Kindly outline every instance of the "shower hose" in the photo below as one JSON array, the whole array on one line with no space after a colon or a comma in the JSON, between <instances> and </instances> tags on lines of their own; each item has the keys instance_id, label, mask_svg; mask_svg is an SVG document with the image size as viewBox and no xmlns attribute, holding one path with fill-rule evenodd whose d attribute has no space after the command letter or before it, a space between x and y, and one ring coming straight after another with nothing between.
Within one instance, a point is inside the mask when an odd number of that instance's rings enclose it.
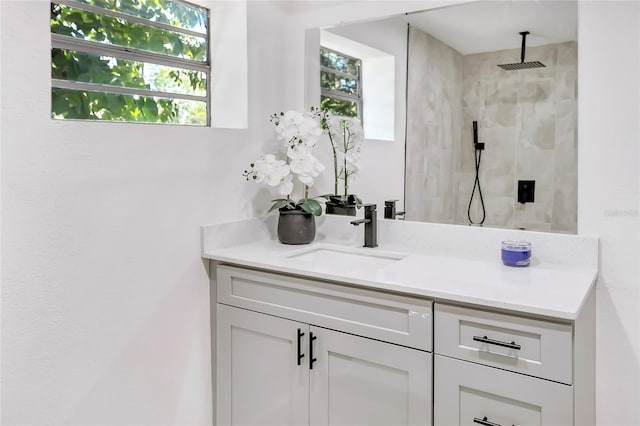
<instances>
[{"instance_id":1,"label":"shower hose","mask_svg":"<svg viewBox=\"0 0 640 426\"><path fill-rule=\"evenodd\" d=\"M482 226L486 217L486 211L484 202L479 178L479 174L482 152L485 144L477 142L477 122L473 121L474 139L475 168L475 177L474 184L470 198L467 214L468 214L469 225L478 225ZM480 202L482 209L482 219L478 222L474 222L471 217L471 208L476 189L479 195Z\"/></svg>"}]
</instances>

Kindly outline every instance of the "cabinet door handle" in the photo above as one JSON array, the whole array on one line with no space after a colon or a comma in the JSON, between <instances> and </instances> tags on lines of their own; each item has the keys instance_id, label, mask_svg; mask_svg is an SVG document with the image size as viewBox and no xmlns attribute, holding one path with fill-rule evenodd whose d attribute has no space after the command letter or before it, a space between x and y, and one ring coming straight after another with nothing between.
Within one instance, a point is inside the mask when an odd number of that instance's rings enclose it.
<instances>
[{"instance_id":1,"label":"cabinet door handle","mask_svg":"<svg viewBox=\"0 0 640 426\"><path fill-rule=\"evenodd\" d=\"M473 336L473 340L476 341L480 342L494 345L508 348L512 349L519 350L521 349L521 345L516 344L514 341L510 342L511 343L496 340L490 339L486 336L481 337L477 336Z\"/></svg>"},{"instance_id":2,"label":"cabinet door handle","mask_svg":"<svg viewBox=\"0 0 640 426\"><path fill-rule=\"evenodd\" d=\"M478 418L474 418L472 422L477 423L486 426L501 426L500 424L489 421L488 420L488 419L485 415L482 419Z\"/></svg>"},{"instance_id":3,"label":"cabinet door handle","mask_svg":"<svg viewBox=\"0 0 640 426\"><path fill-rule=\"evenodd\" d=\"M299 327L297 330L297 366L301 365L302 357L303 359L304 355L301 351L301 340L304 335L305 335Z\"/></svg>"},{"instance_id":4,"label":"cabinet door handle","mask_svg":"<svg viewBox=\"0 0 640 426\"><path fill-rule=\"evenodd\" d=\"M313 363L317 361L317 358L314 357L313 352L313 344L315 339L316 341L317 337L318 336L314 336L312 332L310 332L310 338L309 351L310 355L309 362L309 368L313 370Z\"/></svg>"}]
</instances>

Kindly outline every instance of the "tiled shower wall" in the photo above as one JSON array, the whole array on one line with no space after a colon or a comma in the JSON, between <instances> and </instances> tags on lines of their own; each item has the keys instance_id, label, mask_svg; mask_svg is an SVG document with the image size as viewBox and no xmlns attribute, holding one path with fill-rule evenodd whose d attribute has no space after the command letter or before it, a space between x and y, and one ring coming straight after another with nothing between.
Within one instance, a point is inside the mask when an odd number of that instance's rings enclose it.
<instances>
[{"instance_id":1,"label":"tiled shower wall","mask_svg":"<svg viewBox=\"0 0 640 426\"><path fill-rule=\"evenodd\" d=\"M479 141L485 143L480 170L480 177L486 210L485 226L490 226L575 233L577 226L577 44L570 42L527 48L526 61L539 60L547 67L527 70L503 71L497 64L519 62L521 49L516 49L463 56L422 31L412 28L410 32L409 53L406 200L407 219L447 223L468 224L467 210L475 176L472 121L478 121ZM536 180L535 203L521 204L517 202L517 180ZM471 210L472 219L477 222L482 215L477 191ZM459 106L461 112L449 110ZM419 194L420 186L425 190Z\"/></svg>"},{"instance_id":2,"label":"tiled shower wall","mask_svg":"<svg viewBox=\"0 0 640 426\"><path fill-rule=\"evenodd\" d=\"M411 220L446 223L454 223L456 202L455 195L457 191L456 174L456 154L461 136L463 63L461 54L423 31L410 27L409 42L407 84L407 126L405 182L405 205L406 219Z\"/></svg>"}]
</instances>

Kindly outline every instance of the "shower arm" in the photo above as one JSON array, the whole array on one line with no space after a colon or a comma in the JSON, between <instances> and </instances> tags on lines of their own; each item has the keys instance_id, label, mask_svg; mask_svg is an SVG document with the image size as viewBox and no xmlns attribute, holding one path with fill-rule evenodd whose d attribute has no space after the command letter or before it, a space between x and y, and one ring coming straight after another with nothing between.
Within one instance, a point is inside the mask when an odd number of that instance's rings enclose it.
<instances>
[{"instance_id":1,"label":"shower arm","mask_svg":"<svg viewBox=\"0 0 640 426\"><path fill-rule=\"evenodd\" d=\"M526 40L526 36L531 33L528 31L518 33L522 36L521 56L521 63L524 63L525 61L525 52Z\"/></svg>"}]
</instances>

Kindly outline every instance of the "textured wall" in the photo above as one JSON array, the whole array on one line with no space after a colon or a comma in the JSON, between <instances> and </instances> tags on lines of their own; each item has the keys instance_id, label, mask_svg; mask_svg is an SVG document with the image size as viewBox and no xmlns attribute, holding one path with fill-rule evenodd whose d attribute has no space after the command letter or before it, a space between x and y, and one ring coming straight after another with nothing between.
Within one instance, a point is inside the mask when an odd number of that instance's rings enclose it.
<instances>
[{"instance_id":1,"label":"textured wall","mask_svg":"<svg viewBox=\"0 0 640 426\"><path fill-rule=\"evenodd\" d=\"M462 56L455 50L426 33L410 26L409 36L407 112L405 204L407 220L449 223L454 223L455 196L457 191L454 172L456 153L460 138L460 125L462 118Z\"/></svg>"},{"instance_id":2,"label":"textured wall","mask_svg":"<svg viewBox=\"0 0 640 426\"><path fill-rule=\"evenodd\" d=\"M506 63L519 62L520 50L516 49L463 56L463 114L461 147L456 169L459 186L456 213L456 223L466 223L468 202L474 179L474 162L472 144L472 120L478 120L480 142L486 143L482 158L480 178L487 212L485 225L502 227L569 232L575 233L577 226L577 110L576 88L577 84L577 46L575 41L527 48L527 61L540 60L547 67L507 72L496 65ZM517 180L536 180L535 203L517 204ZM475 217L480 215L476 195L474 199Z\"/></svg>"},{"instance_id":3,"label":"textured wall","mask_svg":"<svg viewBox=\"0 0 640 426\"><path fill-rule=\"evenodd\" d=\"M409 55L406 193L407 203L407 219L462 224L468 224L467 211L475 176L472 121L478 121L480 142L486 142L480 169L480 177L486 209L485 225L491 226L576 233L577 213L577 50L575 42L527 48L527 60L541 60L547 67L529 70L503 71L497 64L519 62L520 50L516 49L462 56L453 49L420 30L411 27L409 45ZM517 180L536 180L535 202L524 205L517 203ZM477 222L482 215L477 191L471 210L472 219Z\"/></svg>"}]
</instances>

